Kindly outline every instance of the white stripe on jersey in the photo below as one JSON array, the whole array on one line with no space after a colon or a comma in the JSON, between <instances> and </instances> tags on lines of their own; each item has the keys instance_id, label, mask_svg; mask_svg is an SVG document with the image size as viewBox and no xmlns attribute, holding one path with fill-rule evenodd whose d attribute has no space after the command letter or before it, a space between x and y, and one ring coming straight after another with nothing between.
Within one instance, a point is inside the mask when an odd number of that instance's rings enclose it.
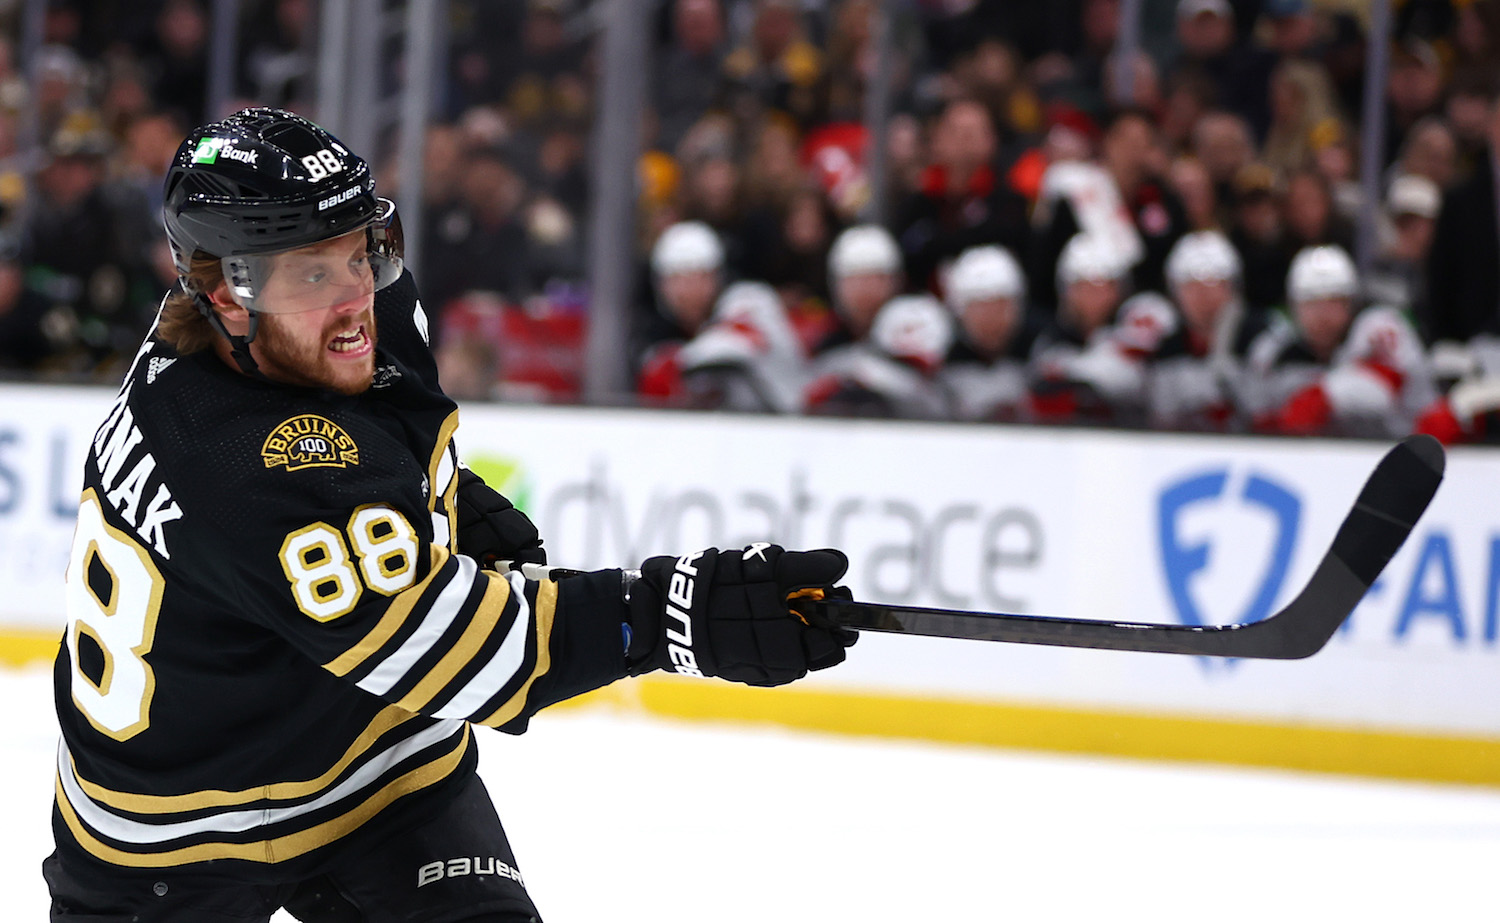
<instances>
[{"instance_id":1,"label":"white stripe on jersey","mask_svg":"<svg viewBox=\"0 0 1500 923\"><path fill-rule=\"evenodd\" d=\"M440 499L446 495L451 482L457 471L456 449L451 438L444 449L437 468L432 488L436 497Z\"/></svg>"},{"instance_id":2,"label":"white stripe on jersey","mask_svg":"<svg viewBox=\"0 0 1500 923\"><path fill-rule=\"evenodd\" d=\"M516 600L519 608L500 648L485 667L449 702L432 714L442 718L464 718L470 716L498 693L501 688L512 679L525 659L527 637L531 629L531 611L525 595L526 579L519 573L512 573L509 578L512 589L512 598Z\"/></svg>"},{"instance_id":3,"label":"white stripe on jersey","mask_svg":"<svg viewBox=\"0 0 1500 923\"><path fill-rule=\"evenodd\" d=\"M153 844L202 833L235 833L280 823L321 809L372 785L390 768L413 754L462 732L465 726L462 721L442 721L372 757L341 782L312 801L280 808L227 811L188 821L156 824L139 822L118 816L90 799L77 782L65 742L59 741L58 773L68 801L85 824L102 834L116 840L139 845Z\"/></svg>"},{"instance_id":4,"label":"white stripe on jersey","mask_svg":"<svg viewBox=\"0 0 1500 923\"><path fill-rule=\"evenodd\" d=\"M456 570L431 606L422 617L420 626L395 652L383 659L373 671L357 683L359 687L376 695L384 695L398 683L421 657L429 652L458 615L474 587L478 566L472 558L456 554L450 559L457 562Z\"/></svg>"}]
</instances>

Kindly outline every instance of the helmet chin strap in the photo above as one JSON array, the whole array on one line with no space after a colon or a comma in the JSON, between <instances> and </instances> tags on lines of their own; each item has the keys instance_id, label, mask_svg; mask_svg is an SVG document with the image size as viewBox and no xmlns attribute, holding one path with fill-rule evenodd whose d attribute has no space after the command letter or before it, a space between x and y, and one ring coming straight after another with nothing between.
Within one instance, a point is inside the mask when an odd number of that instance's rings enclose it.
<instances>
[{"instance_id":1,"label":"helmet chin strap","mask_svg":"<svg viewBox=\"0 0 1500 923\"><path fill-rule=\"evenodd\" d=\"M221 335L228 341L231 347L231 354L241 372L264 381L271 381L259 368L250 351L250 344L257 334L259 317L257 312L247 309L248 317L248 332L243 336L234 334L229 331L221 315L213 306L211 301L201 293L193 292L192 296L196 308Z\"/></svg>"}]
</instances>

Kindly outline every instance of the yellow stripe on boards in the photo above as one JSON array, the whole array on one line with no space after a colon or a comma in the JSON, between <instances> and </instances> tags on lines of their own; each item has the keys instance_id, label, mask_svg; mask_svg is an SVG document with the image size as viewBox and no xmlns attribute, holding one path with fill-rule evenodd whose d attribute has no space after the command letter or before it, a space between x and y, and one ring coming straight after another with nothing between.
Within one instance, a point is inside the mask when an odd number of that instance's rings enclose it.
<instances>
[{"instance_id":1,"label":"yellow stripe on boards","mask_svg":"<svg viewBox=\"0 0 1500 923\"><path fill-rule=\"evenodd\" d=\"M39 630L7 629L0 632L0 665L11 667L24 667L54 660L60 647L62 629L60 624L56 630Z\"/></svg>"},{"instance_id":2,"label":"yellow stripe on boards","mask_svg":"<svg viewBox=\"0 0 1500 923\"><path fill-rule=\"evenodd\" d=\"M1137 758L1281 768L1373 777L1500 786L1500 739L1454 735L1380 731L1308 724L1292 724L1083 709L792 687L767 690L714 681L684 680L658 676L622 682L575 700L668 717L698 720L760 722L831 733Z\"/></svg>"}]
</instances>

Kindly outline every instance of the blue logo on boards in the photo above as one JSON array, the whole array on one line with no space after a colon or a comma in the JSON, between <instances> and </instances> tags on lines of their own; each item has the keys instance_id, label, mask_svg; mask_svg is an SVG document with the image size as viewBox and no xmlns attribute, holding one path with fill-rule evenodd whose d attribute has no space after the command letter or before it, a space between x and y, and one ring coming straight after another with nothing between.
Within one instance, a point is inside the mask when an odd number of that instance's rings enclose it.
<instances>
[{"instance_id":1,"label":"blue logo on boards","mask_svg":"<svg viewBox=\"0 0 1500 923\"><path fill-rule=\"evenodd\" d=\"M1193 577L1210 566L1211 541L1186 538L1182 522L1189 512L1204 505L1236 503L1270 513L1275 532L1268 550L1228 545L1224 536L1218 536L1218 553L1244 556L1246 568L1263 567L1259 581L1253 587L1232 620L1236 622L1257 622L1270 614L1287 576L1299 529L1302 504L1295 492L1263 474L1251 473L1240 490L1225 492L1230 480L1230 470L1223 468L1183 478L1164 487L1158 499L1158 535L1163 574L1179 621L1187 625L1215 624L1216 620L1207 618L1192 590Z\"/></svg>"}]
</instances>

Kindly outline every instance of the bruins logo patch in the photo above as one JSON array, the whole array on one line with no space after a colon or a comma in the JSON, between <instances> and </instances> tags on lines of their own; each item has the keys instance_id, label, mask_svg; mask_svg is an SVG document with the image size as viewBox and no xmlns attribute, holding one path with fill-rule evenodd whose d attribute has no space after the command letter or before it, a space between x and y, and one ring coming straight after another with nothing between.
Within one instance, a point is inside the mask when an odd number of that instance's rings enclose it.
<instances>
[{"instance_id":1,"label":"bruins logo patch","mask_svg":"<svg viewBox=\"0 0 1500 923\"><path fill-rule=\"evenodd\" d=\"M311 414L303 414L292 418L276 426L263 445L261 452L266 468L286 467L289 472L314 467L342 467L359 464L359 452L355 443L341 427L326 418Z\"/></svg>"}]
</instances>

